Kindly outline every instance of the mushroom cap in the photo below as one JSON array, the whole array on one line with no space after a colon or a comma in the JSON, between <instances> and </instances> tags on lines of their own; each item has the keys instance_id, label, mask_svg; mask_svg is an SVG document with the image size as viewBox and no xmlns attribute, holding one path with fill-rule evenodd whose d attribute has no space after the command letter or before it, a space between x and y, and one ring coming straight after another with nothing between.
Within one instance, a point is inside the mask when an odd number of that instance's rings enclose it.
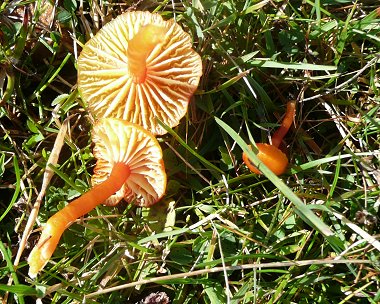
<instances>
[{"instance_id":1,"label":"mushroom cap","mask_svg":"<svg viewBox=\"0 0 380 304\"><path fill-rule=\"evenodd\" d=\"M98 121L93 128L92 135L94 146L93 154L97 160L92 179L92 184L95 185L100 183L107 179L111 172L114 164L118 162L123 162L129 166L130 171L130 175L122 188L103 203L107 205L115 205L124 198L126 200L140 206L149 206L156 203L165 193L167 181L163 159L162 149L154 136L140 126L120 119L110 118L103 118Z\"/></svg>"},{"instance_id":2,"label":"mushroom cap","mask_svg":"<svg viewBox=\"0 0 380 304\"><path fill-rule=\"evenodd\" d=\"M186 113L190 98L196 90L202 73L202 62L200 56L192 48L192 42L190 36L173 20L164 21L160 15L147 12L128 12L120 15L108 23L91 39L86 43L78 59L78 88L84 101L88 103L88 109L96 118L109 117L120 118L140 125L157 136L167 132L157 123L156 117L170 127L178 125L180 120ZM167 30L163 41L155 46L146 59L146 77L143 83L135 83L128 67L128 41L132 39L140 29L149 24L163 27Z\"/></svg>"},{"instance_id":3,"label":"mushroom cap","mask_svg":"<svg viewBox=\"0 0 380 304\"><path fill-rule=\"evenodd\" d=\"M257 143L256 145L258 149L257 157L274 173L277 175L281 175L286 171L288 164L288 159L286 155L278 148L272 145L267 144L263 143ZM243 161L252 172L258 174L263 174L255 166L250 160L247 154L243 152Z\"/></svg>"}]
</instances>

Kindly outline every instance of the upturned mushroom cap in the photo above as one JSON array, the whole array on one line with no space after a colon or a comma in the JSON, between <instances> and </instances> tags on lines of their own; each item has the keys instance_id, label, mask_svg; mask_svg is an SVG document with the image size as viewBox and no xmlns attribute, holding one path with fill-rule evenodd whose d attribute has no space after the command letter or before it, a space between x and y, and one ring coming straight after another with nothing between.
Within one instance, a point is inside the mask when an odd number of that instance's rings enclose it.
<instances>
[{"instance_id":1,"label":"upturned mushroom cap","mask_svg":"<svg viewBox=\"0 0 380 304\"><path fill-rule=\"evenodd\" d=\"M267 144L263 143L258 143L256 144L258 151L257 156L271 171L277 175L282 175L286 171L288 164L288 159L286 155L278 148L272 145ZM250 160L247 154L243 152L243 161L252 172L258 174L263 174L255 166Z\"/></svg>"},{"instance_id":2,"label":"upturned mushroom cap","mask_svg":"<svg viewBox=\"0 0 380 304\"><path fill-rule=\"evenodd\" d=\"M83 99L88 103L88 109L96 118L109 117L120 118L140 125L157 136L167 132L157 123L156 117L171 127L176 126L187 111L189 100L197 88L202 72L202 64L200 56L192 49L192 42L190 36L173 20L164 21L160 15L147 12L128 12L118 16L107 24L91 39L85 45L78 59L78 87ZM138 66L132 57L140 53L140 47L142 52L146 52L147 56L143 59L145 64L143 77L133 75L132 69ZM145 31L144 28L148 25L153 25L154 31L147 30L151 36L141 37ZM129 49L129 43L140 31L140 36L134 40L133 50ZM157 37L155 30L160 28L164 29L162 37ZM146 45L150 40L152 36L157 43L151 43L150 49ZM138 41L142 41L140 46Z\"/></svg>"},{"instance_id":3,"label":"upturned mushroom cap","mask_svg":"<svg viewBox=\"0 0 380 304\"><path fill-rule=\"evenodd\" d=\"M115 163L122 162L128 165L130 170L130 176L121 188L121 189L103 203L107 205L114 205L124 198L127 202L132 202L140 206L149 206L157 202L164 195L167 183L161 148L155 137L140 126L119 119L107 118L103 118L98 121L94 127L92 133L93 142L95 143L93 153L97 161L92 178L92 184L95 185L100 183L107 179L110 174Z\"/></svg>"}]
</instances>

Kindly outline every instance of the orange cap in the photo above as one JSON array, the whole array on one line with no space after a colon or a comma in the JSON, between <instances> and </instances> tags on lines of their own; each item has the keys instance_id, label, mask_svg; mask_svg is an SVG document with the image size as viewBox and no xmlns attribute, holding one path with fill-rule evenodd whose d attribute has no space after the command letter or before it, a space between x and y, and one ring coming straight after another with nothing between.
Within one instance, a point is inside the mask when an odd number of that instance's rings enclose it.
<instances>
[{"instance_id":1,"label":"orange cap","mask_svg":"<svg viewBox=\"0 0 380 304\"><path fill-rule=\"evenodd\" d=\"M258 151L257 156L271 171L277 175L282 175L286 171L288 164L288 159L286 155L278 148L272 145L267 144L263 143L258 143L256 144ZM250 170L254 173L258 174L262 174L250 160L247 154L244 151L242 157L244 162Z\"/></svg>"}]
</instances>

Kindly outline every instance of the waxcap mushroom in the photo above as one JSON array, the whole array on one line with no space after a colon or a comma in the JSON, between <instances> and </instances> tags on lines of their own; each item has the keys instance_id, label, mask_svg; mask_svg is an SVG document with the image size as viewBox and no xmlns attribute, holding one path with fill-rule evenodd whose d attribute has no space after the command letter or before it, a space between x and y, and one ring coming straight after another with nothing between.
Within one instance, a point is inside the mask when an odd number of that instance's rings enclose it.
<instances>
[{"instance_id":1,"label":"waxcap mushroom","mask_svg":"<svg viewBox=\"0 0 380 304\"><path fill-rule=\"evenodd\" d=\"M114 205L123 198L142 206L149 206L155 203L164 195L166 187L166 177L160 145L152 134L139 126L119 119L104 118L97 122L93 130L93 135L95 144L94 155L98 158L93 179L94 186L90 190L71 202L51 217L49 219L43 228L42 233L38 242L31 252L28 258L29 270L29 277L34 278L41 271L49 260L58 244L63 233L75 220L89 212L102 203Z\"/></svg>"},{"instance_id":2,"label":"waxcap mushroom","mask_svg":"<svg viewBox=\"0 0 380 304\"><path fill-rule=\"evenodd\" d=\"M86 43L78 59L78 88L84 101L88 104L88 109L96 118L109 117L120 118L141 125L155 135L161 135L167 132L158 123L156 117L170 127L178 125L181 118L186 114L190 98L196 90L202 73L202 64L200 56L192 48L192 40L173 19L166 21L158 14L147 12L136 11L123 13L108 23L91 39Z\"/></svg>"},{"instance_id":3,"label":"waxcap mushroom","mask_svg":"<svg viewBox=\"0 0 380 304\"><path fill-rule=\"evenodd\" d=\"M122 199L140 206L150 206L158 201L165 193L167 181L163 160L163 156L161 148L155 137L140 126L119 119L107 118L102 118L95 125L92 132L92 139L95 144L93 151L94 156L97 160L92 179L92 184L95 185L100 183L107 179L110 174L115 163L122 162L128 165L130 171L130 175L121 188L103 203L107 205L115 205Z\"/></svg>"},{"instance_id":4,"label":"waxcap mushroom","mask_svg":"<svg viewBox=\"0 0 380 304\"><path fill-rule=\"evenodd\" d=\"M296 102L293 100L287 103L286 113L280 126L278 130L273 134L272 139L272 143L271 145L263 143L257 143L256 147L258 151L257 156L271 171L277 175L281 175L286 172L288 165L288 159L285 153L282 152L279 148L285 135L286 135L290 127L294 121L296 110ZM256 167L245 152L243 152L242 157L243 161L252 172L258 174L262 174L260 170ZM249 148L252 149L252 148L249 144Z\"/></svg>"}]
</instances>

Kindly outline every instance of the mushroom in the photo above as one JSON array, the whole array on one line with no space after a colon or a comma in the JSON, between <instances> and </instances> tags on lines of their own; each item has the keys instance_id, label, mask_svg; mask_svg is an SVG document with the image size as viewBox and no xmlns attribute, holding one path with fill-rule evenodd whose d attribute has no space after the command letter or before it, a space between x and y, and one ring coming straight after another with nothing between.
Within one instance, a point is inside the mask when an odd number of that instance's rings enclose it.
<instances>
[{"instance_id":1,"label":"mushroom","mask_svg":"<svg viewBox=\"0 0 380 304\"><path fill-rule=\"evenodd\" d=\"M92 133L94 144L94 155L97 160L92 179L93 188L67 205L48 220L42 231L40 239L29 255L28 262L30 267L29 276L33 278L42 270L52 255L65 229L69 227L75 220L87 213L103 202L107 205L116 205L122 198L141 206L149 206L159 201L166 191L166 177L161 148L155 137L140 126L119 119L105 118L98 121L94 127Z\"/></svg>"},{"instance_id":2,"label":"mushroom","mask_svg":"<svg viewBox=\"0 0 380 304\"><path fill-rule=\"evenodd\" d=\"M138 11L123 13L108 23L91 39L86 43L78 59L78 89L83 99L88 105L88 109L96 118L109 117L120 118L141 125L155 135L162 135L167 131L159 125L156 117L170 127L178 125L180 120L186 113L190 99L197 88L202 72L202 64L200 56L192 48L192 42L190 36L173 20L164 21L159 14Z\"/></svg>"},{"instance_id":3,"label":"mushroom","mask_svg":"<svg viewBox=\"0 0 380 304\"><path fill-rule=\"evenodd\" d=\"M294 120L296 103L293 101L289 101L287 104L287 108L286 113L280 127L279 128L272 137L272 143L271 145L264 143L257 143L256 146L258 150L257 156L271 171L277 175L281 175L285 172L288 165L288 159L286 155L279 149L279 147L284 137L287 133L290 127ZM243 151L243 161L251 171L257 174L262 174L250 160L247 154Z\"/></svg>"}]
</instances>

